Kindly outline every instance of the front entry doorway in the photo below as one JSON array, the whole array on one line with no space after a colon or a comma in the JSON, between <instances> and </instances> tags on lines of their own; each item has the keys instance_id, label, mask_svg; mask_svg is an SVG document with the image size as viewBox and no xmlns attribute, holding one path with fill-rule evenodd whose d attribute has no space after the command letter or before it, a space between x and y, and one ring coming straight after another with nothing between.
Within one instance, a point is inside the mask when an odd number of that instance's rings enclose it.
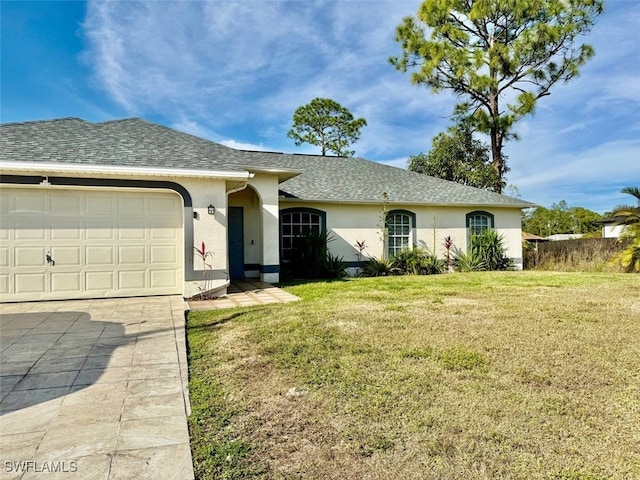
<instances>
[{"instance_id":1,"label":"front entry doorway","mask_svg":"<svg viewBox=\"0 0 640 480\"><path fill-rule=\"evenodd\" d=\"M244 216L243 207L228 207L228 237L229 259L229 274L231 279L240 279L244 278L244 227L243 228Z\"/></svg>"}]
</instances>

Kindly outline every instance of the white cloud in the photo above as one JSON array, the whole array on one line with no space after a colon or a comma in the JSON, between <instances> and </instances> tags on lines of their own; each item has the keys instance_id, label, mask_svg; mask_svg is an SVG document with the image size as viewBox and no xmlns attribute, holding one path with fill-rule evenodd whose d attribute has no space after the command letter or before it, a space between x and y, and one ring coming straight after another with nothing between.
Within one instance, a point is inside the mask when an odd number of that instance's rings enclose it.
<instances>
[{"instance_id":1,"label":"white cloud","mask_svg":"<svg viewBox=\"0 0 640 480\"><path fill-rule=\"evenodd\" d=\"M240 150L259 151L271 151L267 148L262 144L258 145L249 143L238 142L232 139L220 140L219 143L228 147Z\"/></svg>"},{"instance_id":2,"label":"white cloud","mask_svg":"<svg viewBox=\"0 0 640 480\"><path fill-rule=\"evenodd\" d=\"M408 160L408 157L404 157L400 158L389 160L382 161L378 162L386 165L404 169L406 169Z\"/></svg>"},{"instance_id":3,"label":"white cloud","mask_svg":"<svg viewBox=\"0 0 640 480\"><path fill-rule=\"evenodd\" d=\"M410 75L397 72L387 60L401 51L394 39L395 29L404 16L415 14L421 1L229 1L112 2L89 0L84 28L88 46L84 58L92 66L97 82L112 99L133 115L160 117L175 128L240 148L318 153L317 148L307 145L296 147L286 136L294 109L318 96L333 98L369 122L355 148L357 155L404 168L408 155L429 151L433 136L447 128L455 99L447 94L435 95L410 83ZM640 128L637 112L640 107L640 31L640 4L613 0L586 41L595 47L597 56L582 69L582 75L566 85L557 85L550 96L540 100L536 113L515 126L523 141L506 144L511 169L508 180L520 188L523 198L542 203L554 198L605 201L607 193L584 196L585 188L617 189L616 179L640 184L638 132Z\"/></svg>"}]
</instances>

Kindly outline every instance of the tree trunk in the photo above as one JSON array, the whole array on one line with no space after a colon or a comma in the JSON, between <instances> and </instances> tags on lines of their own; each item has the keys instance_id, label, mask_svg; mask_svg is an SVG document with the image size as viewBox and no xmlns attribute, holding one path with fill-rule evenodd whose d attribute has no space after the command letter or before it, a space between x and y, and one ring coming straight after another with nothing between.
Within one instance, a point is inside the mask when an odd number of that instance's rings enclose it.
<instances>
[{"instance_id":1,"label":"tree trunk","mask_svg":"<svg viewBox=\"0 0 640 480\"><path fill-rule=\"evenodd\" d=\"M502 136L494 125L491 129L491 139L492 161L492 166L497 175L496 179L496 183L493 190L497 193L502 193L502 174L503 170L502 145Z\"/></svg>"},{"instance_id":2,"label":"tree trunk","mask_svg":"<svg viewBox=\"0 0 640 480\"><path fill-rule=\"evenodd\" d=\"M502 154L503 132L500 131L498 126L499 114L498 93L496 89L489 94L489 113L491 120L490 136L492 156L492 166L496 174L496 183L493 190L497 193L502 193L502 189L503 159Z\"/></svg>"}]
</instances>

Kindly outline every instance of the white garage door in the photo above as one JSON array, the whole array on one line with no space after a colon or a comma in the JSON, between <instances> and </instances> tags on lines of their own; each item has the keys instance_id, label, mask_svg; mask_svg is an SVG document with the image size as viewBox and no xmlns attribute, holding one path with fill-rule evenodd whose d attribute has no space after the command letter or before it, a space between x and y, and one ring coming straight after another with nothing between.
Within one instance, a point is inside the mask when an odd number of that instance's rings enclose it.
<instances>
[{"instance_id":1,"label":"white garage door","mask_svg":"<svg viewBox=\"0 0 640 480\"><path fill-rule=\"evenodd\" d=\"M102 189L85 190L39 186L26 188L4 186L0 187L0 301L13 301L136 296L183 293L182 238L182 211L181 198L174 192L152 190Z\"/></svg>"}]
</instances>

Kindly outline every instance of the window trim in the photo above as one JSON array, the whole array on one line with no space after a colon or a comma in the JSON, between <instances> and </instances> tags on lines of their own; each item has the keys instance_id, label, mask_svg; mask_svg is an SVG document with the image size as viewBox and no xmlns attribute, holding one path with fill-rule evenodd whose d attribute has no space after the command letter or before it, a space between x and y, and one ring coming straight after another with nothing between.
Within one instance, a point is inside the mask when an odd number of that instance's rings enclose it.
<instances>
[{"instance_id":1,"label":"window trim","mask_svg":"<svg viewBox=\"0 0 640 480\"><path fill-rule=\"evenodd\" d=\"M475 217L480 216L488 218L488 229L495 229L495 218L493 214L489 212L485 211L481 211L477 210L478 211L473 211L466 214L466 228L470 237L473 233L471 230L471 220Z\"/></svg>"},{"instance_id":2,"label":"window trim","mask_svg":"<svg viewBox=\"0 0 640 480\"><path fill-rule=\"evenodd\" d=\"M410 231L408 236L409 242L409 249L413 248L416 244L416 215L415 213L405 209L396 209L387 211L385 221L385 251L388 258L395 256L391 254L390 249L389 241L390 235L388 226L390 218L396 215L407 215L410 219Z\"/></svg>"},{"instance_id":3,"label":"window trim","mask_svg":"<svg viewBox=\"0 0 640 480\"><path fill-rule=\"evenodd\" d=\"M289 208L279 210L279 251L281 263L284 257L283 254L283 219L284 215L294 213L308 213L318 215L320 219L320 232L327 232L326 212L315 208L307 207L291 207Z\"/></svg>"}]
</instances>

